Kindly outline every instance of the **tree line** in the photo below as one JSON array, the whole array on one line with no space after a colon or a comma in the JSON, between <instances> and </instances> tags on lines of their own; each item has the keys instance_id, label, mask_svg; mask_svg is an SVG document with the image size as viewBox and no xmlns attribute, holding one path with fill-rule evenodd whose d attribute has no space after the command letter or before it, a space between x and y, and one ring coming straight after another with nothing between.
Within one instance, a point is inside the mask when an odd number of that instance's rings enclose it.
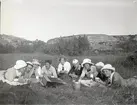
<instances>
[{"instance_id":1,"label":"tree line","mask_svg":"<svg viewBox=\"0 0 137 105\"><path fill-rule=\"evenodd\" d=\"M40 40L33 41L32 44L28 44L28 42L27 41L20 44L16 47L12 46L12 44L5 44L7 45L0 44L0 53L33 53L38 52L48 54L59 54L57 55L62 54L71 56L78 55L82 55L86 54L86 56L89 52L91 48L90 45L90 44L88 40L86 35L82 36L78 36L78 37L73 36L73 38L69 39L65 39L61 37L59 39L57 43L51 44L46 43Z\"/></svg>"},{"instance_id":2,"label":"tree line","mask_svg":"<svg viewBox=\"0 0 137 105\"><path fill-rule=\"evenodd\" d=\"M96 53L90 44L90 43L86 35L82 35L84 36L74 36L70 38L64 38L62 37L58 38L57 42L56 42L53 44L45 43L44 41L38 40L32 41L31 44L27 41L23 41L22 43L18 44L17 43L17 47L13 46L12 43L6 44L1 44L0 42L0 53L33 53L38 52L46 54L59 55L61 54L66 55L72 56L87 55L93 55L91 54ZM128 40L124 40L119 43L114 47L122 49L122 52L132 52L137 50L137 41L135 39L136 35L129 35L129 39ZM98 49L97 53L103 53L107 54L108 51L103 52L102 52ZM113 51L109 51L111 53L116 52L117 54L117 50L114 49ZM124 39L124 37L125 36L121 36L122 38L120 39Z\"/></svg>"}]
</instances>

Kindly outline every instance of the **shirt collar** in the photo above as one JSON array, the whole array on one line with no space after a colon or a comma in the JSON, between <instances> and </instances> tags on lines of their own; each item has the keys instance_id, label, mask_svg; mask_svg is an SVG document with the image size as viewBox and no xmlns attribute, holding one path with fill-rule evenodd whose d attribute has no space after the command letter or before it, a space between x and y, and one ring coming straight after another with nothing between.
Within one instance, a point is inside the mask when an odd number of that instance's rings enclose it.
<instances>
[{"instance_id":1,"label":"shirt collar","mask_svg":"<svg viewBox=\"0 0 137 105\"><path fill-rule=\"evenodd\" d=\"M113 72L110 77L110 82L112 85L112 80L115 72Z\"/></svg>"}]
</instances>

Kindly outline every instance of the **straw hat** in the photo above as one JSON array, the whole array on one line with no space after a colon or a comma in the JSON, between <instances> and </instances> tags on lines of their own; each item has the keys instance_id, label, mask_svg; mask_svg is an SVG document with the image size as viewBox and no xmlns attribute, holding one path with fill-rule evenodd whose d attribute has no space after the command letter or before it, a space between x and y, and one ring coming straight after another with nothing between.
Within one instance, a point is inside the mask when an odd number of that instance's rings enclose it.
<instances>
[{"instance_id":1,"label":"straw hat","mask_svg":"<svg viewBox=\"0 0 137 105\"><path fill-rule=\"evenodd\" d=\"M73 59L72 64L77 64L79 61L77 59Z\"/></svg>"},{"instance_id":2,"label":"straw hat","mask_svg":"<svg viewBox=\"0 0 137 105\"><path fill-rule=\"evenodd\" d=\"M92 63L90 59L87 58L83 60L82 65L83 66L85 64L89 64L93 65L95 63Z\"/></svg>"},{"instance_id":3,"label":"straw hat","mask_svg":"<svg viewBox=\"0 0 137 105\"><path fill-rule=\"evenodd\" d=\"M18 70L19 69L23 68L27 66L26 62L22 60L17 60L16 63L17 64L13 67Z\"/></svg>"},{"instance_id":4,"label":"straw hat","mask_svg":"<svg viewBox=\"0 0 137 105\"><path fill-rule=\"evenodd\" d=\"M104 67L104 63L103 62L99 62L95 64L95 66Z\"/></svg>"},{"instance_id":5,"label":"straw hat","mask_svg":"<svg viewBox=\"0 0 137 105\"><path fill-rule=\"evenodd\" d=\"M107 64L100 70L102 71L107 70L111 70L109 71L115 72L115 68L114 67L113 68L111 64Z\"/></svg>"}]
</instances>

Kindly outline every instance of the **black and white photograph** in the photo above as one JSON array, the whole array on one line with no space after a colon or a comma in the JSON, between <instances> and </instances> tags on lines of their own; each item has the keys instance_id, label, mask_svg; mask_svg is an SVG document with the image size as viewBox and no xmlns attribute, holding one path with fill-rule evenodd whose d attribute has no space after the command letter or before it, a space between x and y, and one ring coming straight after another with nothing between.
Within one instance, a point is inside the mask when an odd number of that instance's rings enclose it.
<instances>
[{"instance_id":1,"label":"black and white photograph","mask_svg":"<svg viewBox=\"0 0 137 105\"><path fill-rule=\"evenodd\" d=\"M137 0L0 0L0 105L137 105Z\"/></svg>"}]
</instances>

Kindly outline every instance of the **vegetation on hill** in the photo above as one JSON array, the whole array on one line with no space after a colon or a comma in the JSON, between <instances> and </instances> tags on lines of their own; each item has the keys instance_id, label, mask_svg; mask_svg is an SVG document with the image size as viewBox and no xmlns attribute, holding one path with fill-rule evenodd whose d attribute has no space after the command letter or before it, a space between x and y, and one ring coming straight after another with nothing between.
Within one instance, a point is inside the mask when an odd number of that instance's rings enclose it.
<instances>
[{"instance_id":1,"label":"vegetation on hill","mask_svg":"<svg viewBox=\"0 0 137 105\"><path fill-rule=\"evenodd\" d=\"M43 41L39 40L31 41L24 39L12 36L4 35L0 35L0 53L36 53L36 52L48 54L58 55L62 54L72 56L85 55L102 54L102 53L109 54L117 54L123 52L129 52L136 51L137 41L137 35L117 36L99 35L78 35L66 37L62 37L49 40L47 43Z\"/></svg>"}]
</instances>

